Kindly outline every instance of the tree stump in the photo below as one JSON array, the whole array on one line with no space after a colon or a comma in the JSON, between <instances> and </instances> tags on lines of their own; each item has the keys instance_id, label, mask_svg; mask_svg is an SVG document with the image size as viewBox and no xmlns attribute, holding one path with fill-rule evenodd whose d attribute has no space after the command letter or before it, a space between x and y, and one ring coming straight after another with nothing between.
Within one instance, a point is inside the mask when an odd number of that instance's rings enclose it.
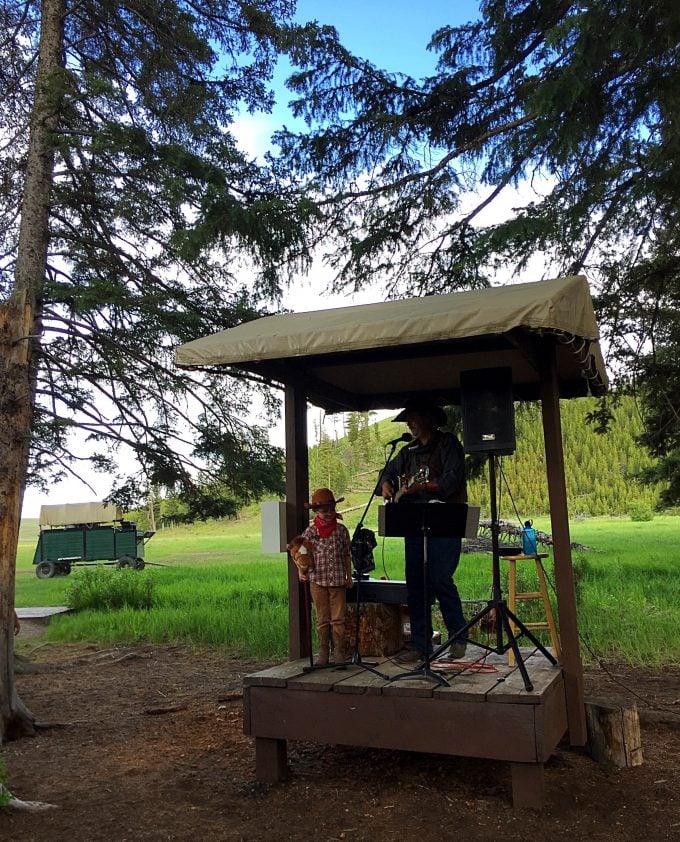
<instances>
[{"instance_id":1,"label":"tree stump","mask_svg":"<svg viewBox=\"0 0 680 842\"><path fill-rule=\"evenodd\" d=\"M360 654L375 657L392 656L402 648L403 634L402 628L403 624L400 606L395 604L371 603L365 603L360 606L359 639L358 650ZM356 623L356 605L348 603L345 624L345 630L346 652L352 652L355 647Z\"/></svg>"},{"instance_id":2,"label":"tree stump","mask_svg":"<svg viewBox=\"0 0 680 842\"><path fill-rule=\"evenodd\" d=\"M641 736L638 711L635 703L631 706L624 702L608 699L590 699L585 702L589 752L596 761L622 768L638 766L642 764Z\"/></svg>"}]
</instances>

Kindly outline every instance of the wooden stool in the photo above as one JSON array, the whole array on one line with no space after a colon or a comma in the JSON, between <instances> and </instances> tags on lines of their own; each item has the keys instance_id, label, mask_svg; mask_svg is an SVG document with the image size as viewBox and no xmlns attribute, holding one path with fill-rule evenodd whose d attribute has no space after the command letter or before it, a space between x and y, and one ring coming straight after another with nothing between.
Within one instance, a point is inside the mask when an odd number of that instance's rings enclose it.
<instances>
[{"instance_id":1,"label":"wooden stool","mask_svg":"<svg viewBox=\"0 0 680 842\"><path fill-rule=\"evenodd\" d=\"M548 629L550 634L554 654L557 660L561 660L561 650L556 626L548 593L546 579L542 559L548 557L547 552L529 555L502 556L503 560L508 562L509 566L508 589L508 607L512 613L516 614L516 600L542 599L546 617L546 622L523 623L527 628L533 630ZM539 587L539 591L529 592L516 592L517 578L516 561L531 560L535 561ZM512 666L515 662L514 653L509 649L508 654L508 663ZM510 621L511 628L515 631L515 625Z\"/></svg>"}]
</instances>

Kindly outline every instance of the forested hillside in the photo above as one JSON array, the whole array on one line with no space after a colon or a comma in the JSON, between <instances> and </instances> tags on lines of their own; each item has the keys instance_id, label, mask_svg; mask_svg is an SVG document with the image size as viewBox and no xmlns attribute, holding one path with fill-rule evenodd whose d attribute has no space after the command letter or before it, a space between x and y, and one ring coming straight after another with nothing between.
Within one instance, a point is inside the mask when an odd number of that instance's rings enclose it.
<instances>
[{"instance_id":1,"label":"forested hillside","mask_svg":"<svg viewBox=\"0 0 680 842\"><path fill-rule=\"evenodd\" d=\"M587 412L595 407L594 398L562 402L562 422L569 507L572 515L636 515L652 510L657 503L659 487L643 486L633 476L652 461L634 441L642 428L634 399L624 398L615 412L609 433L599 435L585 420ZM310 450L310 482L312 486L329 485L337 493L370 489L385 458L383 443L398 436L407 427L385 420L374 424L369 413L351 413L346 416L344 434L339 430L336 439L320 432L320 442ZM548 499L541 417L539 405L523 404L516 411L517 450L514 455L502 457L499 507L500 515L512 520L517 512L521 518L548 513ZM488 480L484 477L469 481L469 498L484 508L488 506Z\"/></svg>"}]
</instances>

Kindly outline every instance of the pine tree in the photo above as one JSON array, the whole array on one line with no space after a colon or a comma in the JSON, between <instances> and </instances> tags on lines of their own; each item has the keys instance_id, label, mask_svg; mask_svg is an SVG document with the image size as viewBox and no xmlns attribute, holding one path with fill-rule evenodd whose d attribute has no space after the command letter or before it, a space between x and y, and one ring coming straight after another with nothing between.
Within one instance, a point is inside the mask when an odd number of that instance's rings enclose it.
<instances>
[{"instance_id":1,"label":"pine tree","mask_svg":"<svg viewBox=\"0 0 680 842\"><path fill-rule=\"evenodd\" d=\"M680 133L676 116L680 105L680 17L675 0L531 0L488 0L480 5L482 19L459 27L445 26L434 34L429 46L438 56L437 72L423 80L384 71L343 48L333 28L311 25L289 51L299 69L290 79L297 114L309 123L306 133L280 132L282 155L324 200L324 225L334 227L336 247L330 258L338 288L358 288L381 279L389 295L425 294L506 282L510 272L533 279L530 269L540 257L546 275L586 273L592 284L598 316L615 380L640 389L647 430L642 442L663 459L662 475L669 484L667 499L680 500L679 420L669 407L677 406L680 330ZM508 200L515 210L488 223L490 211ZM593 411L593 422L607 422L608 404Z\"/></svg>"},{"instance_id":2,"label":"pine tree","mask_svg":"<svg viewBox=\"0 0 680 842\"><path fill-rule=\"evenodd\" d=\"M259 166L238 149L228 127L240 108L269 110L272 98L266 87L277 57L278 25L291 13L292 3L276 0L254 7L234 2L88 2L64 9L61 48L47 95L55 105L49 136L51 156L47 257L45 270L31 273L40 310L37 318L34 373L37 399L32 426L30 480L45 484L76 470L83 455L74 451L72 431L85 431L96 467L115 479L118 445L133 452L139 468L132 477L119 477L119 502L128 505L151 485L185 491L199 517L210 503L195 470L200 466L232 487L225 511L249 497L248 485L234 485L235 472L225 469L233 453L265 462L273 491L281 488L280 451L258 451L263 441L243 424L253 387L262 390L266 412L274 407L269 389L255 381L175 369L172 355L177 344L262 315L286 278L305 258L305 206L271 169ZM0 298L7 300L16 287L15 274L20 215L17 203L25 183L27 148L22 126L30 120L37 93L33 56L47 4L28 2L1 4L2 52L0 131L11 139L0 151L0 177L6 188L0 194ZM201 454L211 450L215 456L208 465ZM247 288L238 275L253 278Z\"/></svg>"},{"instance_id":3,"label":"pine tree","mask_svg":"<svg viewBox=\"0 0 680 842\"><path fill-rule=\"evenodd\" d=\"M19 516L27 474L44 482L74 468L82 457L68 435L75 429L85 431L99 469L115 476L115 447L125 445L134 453L140 472L121 481L116 498L127 507L152 485L181 491L194 517L228 512L265 491L282 489L281 453L268 444L265 429L249 429L243 421L251 390L249 382L175 370L171 361L175 344L257 317L278 292L282 272L307 258L304 228L312 207L272 170L260 167L238 150L228 126L238 107L269 109L271 100L266 87L278 50L279 24L292 14L293 3L277 0L251 5L234 1L86 0L66 6L65 0L1 0L0 7L0 323L0 594L0 741L32 727L31 717L14 690L11 623ZM253 289L246 291L234 276L240 268L253 274ZM265 407L272 408L268 389L264 390Z\"/></svg>"}]
</instances>

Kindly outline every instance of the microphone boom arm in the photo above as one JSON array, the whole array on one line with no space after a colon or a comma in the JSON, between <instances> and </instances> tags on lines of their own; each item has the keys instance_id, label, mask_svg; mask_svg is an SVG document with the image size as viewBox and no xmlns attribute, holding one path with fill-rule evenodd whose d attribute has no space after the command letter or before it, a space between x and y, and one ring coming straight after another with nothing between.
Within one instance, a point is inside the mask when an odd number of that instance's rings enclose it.
<instances>
[{"instance_id":1,"label":"microphone boom arm","mask_svg":"<svg viewBox=\"0 0 680 842\"><path fill-rule=\"evenodd\" d=\"M413 436L409 433L404 432L400 437L387 442L386 446L392 446L393 449L398 444L402 442L410 442L413 440ZM389 462L392 454L389 455L387 462Z\"/></svg>"},{"instance_id":2,"label":"microphone boom arm","mask_svg":"<svg viewBox=\"0 0 680 842\"><path fill-rule=\"evenodd\" d=\"M391 460L397 445L403 441L411 441L413 437L409 433L404 433L401 437L387 443L391 448L379 475L380 479L383 475L388 464ZM369 497L368 502L356 527L353 534L352 540L356 539L362 527L367 514L373 501L373 497L377 496L374 491ZM361 574L357 571L357 575Z\"/></svg>"}]
</instances>

